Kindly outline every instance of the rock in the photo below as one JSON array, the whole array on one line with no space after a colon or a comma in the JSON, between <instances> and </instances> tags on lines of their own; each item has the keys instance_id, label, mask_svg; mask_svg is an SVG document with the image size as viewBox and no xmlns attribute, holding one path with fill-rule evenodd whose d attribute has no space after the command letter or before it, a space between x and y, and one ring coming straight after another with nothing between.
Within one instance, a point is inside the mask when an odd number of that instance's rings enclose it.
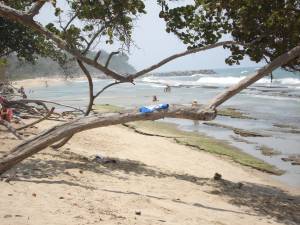
<instances>
[{"instance_id":1,"label":"rock","mask_svg":"<svg viewBox=\"0 0 300 225\"><path fill-rule=\"evenodd\" d=\"M240 182L238 182L237 185L238 189L241 189L242 188L244 184Z\"/></svg>"},{"instance_id":2,"label":"rock","mask_svg":"<svg viewBox=\"0 0 300 225\"><path fill-rule=\"evenodd\" d=\"M140 216L141 215L141 211L135 211L135 215L139 215Z\"/></svg>"},{"instance_id":3,"label":"rock","mask_svg":"<svg viewBox=\"0 0 300 225\"><path fill-rule=\"evenodd\" d=\"M36 193L33 193L32 196L35 197L37 196Z\"/></svg>"},{"instance_id":4,"label":"rock","mask_svg":"<svg viewBox=\"0 0 300 225\"><path fill-rule=\"evenodd\" d=\"M218 173L215 173L214 178L214 180L221 180L222 179L222 175Z\"/></svg>"}]
</instances>

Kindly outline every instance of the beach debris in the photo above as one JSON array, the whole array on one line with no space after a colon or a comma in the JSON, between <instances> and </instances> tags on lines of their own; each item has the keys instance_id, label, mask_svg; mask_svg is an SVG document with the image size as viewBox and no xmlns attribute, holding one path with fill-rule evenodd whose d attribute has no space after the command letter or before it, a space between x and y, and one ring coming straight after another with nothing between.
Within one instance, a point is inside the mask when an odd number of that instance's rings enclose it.
<instances>
[{"instance_id":1,"label":"beach debris","mask_svg":"<svg viewBox=\"0 0 300 225\"><path fill-rule=\"evenodd\" d=\"M213 178L215 179L213 180L221 180L222 179L222 175L218 173L215 173Z\"/></svg>"},{"instance_id":2,"label":"beach debris","mask_svg":"<svg viewBox=\"0 0 300 225\"><path fill-rule=\"evenodd\" d=\"M105 157L100 155L96 155L94 159L96 162L103 164L113 163L117 163L118 162L114 159L107 157Z\"/></svg>"},{"instance_id":3,"label":"beach debris","mask_svg":"<svg viewBox=\"0 0 300 225\"><path fill-rule=\"evenodd\" d=\"M244 184L240 182L238 182L237 185L238 189L241 189L242 188Z\"/></svg>"},{"instance_id":4,"label":"beach debris","mask_svg":"<svg viewBox=\"0 0 300 225\"><path fill-rule=\"evenodd\" d=\"M137 215L141 216L141 211L135 211L135 215Z\"/></svg>"},{"instance_id":5,"label":"beach debris","mask_svg":"<svg viewBox=\"0 0 300 225\"><path fill-rule=\"evenodd\" d=\"M38 195L36 193L32 193L32 196L35 197Z\"/></svg>"},{"instance_id":6,"label":"beach debris","mask_svg":"<svg viewBox=\"0 0 300 225\"><path fill-rule=\"evenodd\" d=\"M11 218L13 216L9 214L6 215L4 215L4 218Z\"/></svg>"}]
</instances>

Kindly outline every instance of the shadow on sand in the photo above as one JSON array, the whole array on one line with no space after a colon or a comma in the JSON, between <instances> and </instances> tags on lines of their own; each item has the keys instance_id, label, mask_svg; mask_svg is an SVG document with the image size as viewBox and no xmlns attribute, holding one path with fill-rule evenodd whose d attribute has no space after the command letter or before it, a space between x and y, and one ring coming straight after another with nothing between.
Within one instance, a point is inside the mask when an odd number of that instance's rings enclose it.
<instances>
[{"instance_id":1,"label":"shadow on sand","mask_svg":"<svg viewBox=\"0 0 300 225\"><path fill-rule=\"evenodd\" d=\"M35 157L27 160L17 167L17 178L13 181L20 182L24 182L45 183L49 184L56 183L81 187L84 188L95 189L94 187L84 185L75 179L71 182L62 180L55 180L56 177L61 174L72 176L68 171L70 169L76 169L88 172L99 173L123 179L125 177L119 177L115 174L129 174L139 176L149 176L157 178L172 178L183 181L190 182L196 185L203 186L208 186L212 188L211 194L228 197L230 203L234 205L248 207L252 209L258 215L275 218L277 221L286 224L300 224L300 196L294 196L280 189L275 187L247 182L241 184L222 179L217 181L212 179L198 177L187 174L180 174L160 171L158 168L150 167L140 162L131 160L115 159L116 163L99 163L83 156L67 151L62 152L40 153L47 156L48 160L41 160ZM186 204L219 211L227 211L244 214L250 213L239 212L206 206L198 203L189 203L176 199L166 199L149 195L145 195L135 192L125 192L113 190L101 189L99 190L124 194L142 195L147 197L165 200L170 200L182 204Z\"/></svg>"}]
</instances>

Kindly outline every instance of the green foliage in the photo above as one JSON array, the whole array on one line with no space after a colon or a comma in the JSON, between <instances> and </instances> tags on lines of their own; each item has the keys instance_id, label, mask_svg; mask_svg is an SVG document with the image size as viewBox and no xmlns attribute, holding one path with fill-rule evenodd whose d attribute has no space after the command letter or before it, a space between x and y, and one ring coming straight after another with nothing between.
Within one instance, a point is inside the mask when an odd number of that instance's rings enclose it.
<instances>
[{"instance_id":1,"label":"green foliage","mask_svg":"<svg viewBox=\"0 0 300 225\"><path fill-rule=\"evenodd\" d=\"M0 57L7 57L10 53L15 53L20 60L30 61L28 62L34 63L38 56L49 57L57 61L61 64L63 64L66 58L66 57L51 41L47 40L44 36L40 35L28 28L19 23L12 22L1 17L0 18ZM28 8L32 3L32 1L26 0L6 0L3 2L14 8L23 10Z\"/></svg>"},{"instance_id":2,"label":"green foliage","mask_svg":"<svg viewBox=\"0 0 300 225\"><path fill-rule=\"evenodd\" d=\"M230 57L225 60L228 65L237 64L247 55L253 61L258 62L262 60L271 61L280 55L286 52L296 46L300 43L300 0L199 0L194 0L194 4L171 8L168 6L169 2L158 0L162 7L160 15L166 22L166 32L172 32L176 35L190 48L198 47L216 43L225 35L231 35L234 41L248 45L244 47L235 45L225 46L230 49L231 53ZM295 71L300 70L300 59L298 58L283 67L286 69Z\"/></svg>"},{"instance_id":3,"label":"green foliage","mask_svg":"<svg viewBox=\"0 0 300 225\"><path fill-rule=\"evenodd\" d=\"M6 66L7 64L7 59L3 58L2 60L0 57L0 68Z\"/></svg>"},{"instance_id":4,"label":"green foliage","mask_svg":"<svg viewBox=\"0 0 300 225\"><path fill-rule=\"evenodd\" d=\"M70 18L76 17L77 20L84 24L82 27L71 23L68 27L64 24L56 24L51 23L46 26L46 28L68 42L71 48L75 48L84 51L89 42L96 36L97 41L102 37L106 39L106 44L113 44L115 40L119 41L122 45L129 47L132 41L132 32L134 20L138 14L145 13L144 9L145 6L142 0L102 0L104 1L93 0L87 1L75 0L69 1L67 1L71 10L67 12ZM63 17L63 13L62 9L58 8L54 2L55 10L55 16L59 17Z\"/></svg>"}]
</instances>

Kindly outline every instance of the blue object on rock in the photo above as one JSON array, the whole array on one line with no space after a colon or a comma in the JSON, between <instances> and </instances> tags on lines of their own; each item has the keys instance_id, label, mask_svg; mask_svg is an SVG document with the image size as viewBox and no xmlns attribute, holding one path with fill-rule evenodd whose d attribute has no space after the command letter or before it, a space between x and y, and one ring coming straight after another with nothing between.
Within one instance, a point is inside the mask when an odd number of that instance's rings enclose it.
<instances>
[{"instance_id":1,"label":"blue object on rock","mask_svg":"<svg viewBox=\"0 0 300 225\"><path fill-rule=\"evenodd\" d=\"M157 104L159 105L143 106L139 108L139 112L144 113L153 113L151 112L162 110L167 109L169 108L169 104Z\"/></svg>"}]
</instances>

